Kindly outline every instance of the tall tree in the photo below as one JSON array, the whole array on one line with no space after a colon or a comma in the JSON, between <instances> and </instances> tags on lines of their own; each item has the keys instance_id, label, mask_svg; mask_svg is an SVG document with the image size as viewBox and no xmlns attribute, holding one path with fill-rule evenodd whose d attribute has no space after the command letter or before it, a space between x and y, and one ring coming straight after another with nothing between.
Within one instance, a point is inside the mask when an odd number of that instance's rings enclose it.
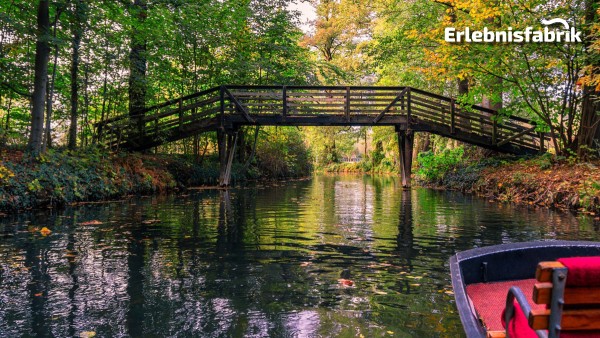
<instances>
[{"instance_id":1,"label":"tall tree","mask_svg":"<svg viewBox=\"0 0 600 338\"><path fill-rule=\"evenodd\" d=\"M584 27L586 52L586 73L583 79L583 99L581 113L581 124L578 133L577 139L579 143L578 156L585 158L588 154L587 150L594 147L600 147L600 42L598 34L600 34L600 23L598 19L600 8L598 2L593 0L586 0L585 19ZM598 144L594 144L595 141L599 142Z\"/></svg>"},{"instance_id":2,"label":"tall tree","mask_svg":"<svg viewBox=\"0 0 600 338\"><path fill-rule=\"evenodd\" d=\"M40 0L38 4L36 40L36 50L34 72L34 88L32 98L31 121L31 130L28 145L28 151L34 156L38 156L42 149L44 115L45 101L47 88L48 72L48 66L50 50L49 44L50 32L49 5L49 0Z\"/></svg>"},{"instance_id":3,"label":"tall tree","mask_svg":"<svg viewBox=\"0 0 600 338\"><path fill-rule=\"evenodd\" d=\"M79 52L81 41L84 31L84 25L86 13L86 5L83 0L76 0L74 4L74 12L72 26L72 50L71 71L70 75L71 79L71 94L70 99L71 105L70 122L68 138L68 145L69 149L75 149L77 141L78 104L79 92L78 94L79 84L78 80L79 60L80 57Z\"/></svg>"},{"instance_id":4,"label":"tall tree","mask_svg":"<svg viewBox=\"0 0 600 338\"><path fill-rule=\"evenodd\" d=\"M145 0L134 0L133 5L129 7L129 11L132 18L133 26L131 32L131 45L129 57L129 112L130 116L134 116L144 109L146 104L147 82L146 76L147 66L147 58L146 53L147 49L146 34L143 25L147 17L147 4ZM143 133L143 124L141 119L137 119L138 132Z\"/></svg>"}]
</instances>

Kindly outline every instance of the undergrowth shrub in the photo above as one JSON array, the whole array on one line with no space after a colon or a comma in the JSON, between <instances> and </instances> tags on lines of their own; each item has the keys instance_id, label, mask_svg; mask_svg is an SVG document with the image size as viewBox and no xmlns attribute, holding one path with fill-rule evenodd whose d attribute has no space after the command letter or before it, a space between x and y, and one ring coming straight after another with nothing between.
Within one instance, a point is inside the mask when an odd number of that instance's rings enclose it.
<instances>
[{"instance_id":1,"label":"undergrowth shrub","mask_svg":"<svg viewBox=\"0 0 600 338\"><path fill-rule=\"evenodd\" d=\"M464 149L462 146L454 149L444 149L441 153L435 154L431 151L420 153L417 158L418 168L416 175L418 180L434 183L440 183L446 173L455 168L462 161L464 153Z\"/></svg>"},{"instance_id":2,"label":"undergrowth shrub","mask_svg":"<svg viewBox=\"0 0 600 338\"><path fill-rule=\"evenodd\" d=\"M6 162L1 165L2 180L0 178L0 209L6 210L31 208L42 205L61 205L75 202L100 200L109 199L129 194L140 194L165 191L175 187L175 181L170 173L157 164L145 165L140 154L119 154L112 157L106 152L92 147L77 151L59 150L51 150L36 159L26 158L18 162Z\"/></svg>"}]
</instances>

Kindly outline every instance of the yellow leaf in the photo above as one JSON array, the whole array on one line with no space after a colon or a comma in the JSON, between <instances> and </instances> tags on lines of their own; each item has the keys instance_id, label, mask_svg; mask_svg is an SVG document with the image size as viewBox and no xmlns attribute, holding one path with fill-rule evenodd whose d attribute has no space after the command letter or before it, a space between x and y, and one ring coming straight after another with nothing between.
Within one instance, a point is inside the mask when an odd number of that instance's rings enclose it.
<instances>
[{"instance_id":1,"label":"yellow leaf","mask_svg":"<svg viewBox=\"0 0 600 338\"><path fill-rule=\"evenodd\" d=\"M40 231L41 235L44 236L48 236L52 231L47 228L48 227L43 227Z\"/></svg>"}]
</instances>

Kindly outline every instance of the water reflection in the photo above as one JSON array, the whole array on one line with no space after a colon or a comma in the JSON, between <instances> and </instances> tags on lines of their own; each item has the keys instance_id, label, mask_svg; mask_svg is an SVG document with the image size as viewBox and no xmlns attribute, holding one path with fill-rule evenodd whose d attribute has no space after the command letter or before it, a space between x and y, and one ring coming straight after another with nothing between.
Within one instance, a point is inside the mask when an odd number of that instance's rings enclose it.
<instances>
[{"instance_id":1,"label":"water reflection","mask_svg":"<svg viewBox=\"0 0 600 338\"><path fill-rule=\"evenodd\" d=\"M454 252L478 246L536 239L598 239L598 225L563 214L498 205L463 195L422 189L403 190L395 177L319 176L313 180L219 191L200 191L191 195L140 199L108 204L88 205L56 212L52 211L16 215L0 221L0 330L1 336L77 336L88 330L104 336L301 337L357 336L442 337L463 335L450 291L447 259ZM39 231L44 225L53 232L45 238ZM340 279L353 280L353 287L342 286Z\"/></svg>"}]
</instances>

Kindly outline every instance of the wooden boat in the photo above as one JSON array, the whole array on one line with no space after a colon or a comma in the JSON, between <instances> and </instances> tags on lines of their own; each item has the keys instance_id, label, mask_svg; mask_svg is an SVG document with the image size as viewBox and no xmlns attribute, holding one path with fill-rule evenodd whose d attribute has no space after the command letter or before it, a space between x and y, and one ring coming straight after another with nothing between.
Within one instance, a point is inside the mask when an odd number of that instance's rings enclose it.
<instances>
[{"instance_id":1,"label":"wooden boat","mask_svg":"<svg viewBox=\"0 0 600 338\"><path fill-rule=\"evenodd\" d=\"M568 311L562 312L561 298L551 305L549 300L539 301L547 303L539 305L531 301L534 296L539 297L539 282L536 278L536 270L540 262L552 262L560 258L590 256L600 256L600 242L562 241L547 241L543 242L530 242L498 245L473 249L457 253L450 260L451 277L457 306L466 335L470 338L504 337L503 311L508 303L513 304L512 298L507 302L507 294L515 290L510 288L516 286L523 290L524 297L517 297L519 303L525 300L531 303L531 308L526 309L525 314L531 323L534 313L550 314L550 307L559 306L560 310L551 313L559 316L558 323L561 323L560 316L565 316ZM594 308L600 313L600 278L596 277L594 282L598 284L596 289L588 288L588 293L595 297L585 297L585 309ZM541 330L536 332L540 337L559 337L560 328L556 330ZM593 337L600 337L600 331L585 331L589 332L599 332ZM559 287L553 287L558 291L565 292ZM554 275L547 275L546 281ZM542 320L548 320L549 316L545 316ZM567 273L567 280L572 276ZM552 283L549 290L552 292Z\"/></svg>"}]
</instances>

